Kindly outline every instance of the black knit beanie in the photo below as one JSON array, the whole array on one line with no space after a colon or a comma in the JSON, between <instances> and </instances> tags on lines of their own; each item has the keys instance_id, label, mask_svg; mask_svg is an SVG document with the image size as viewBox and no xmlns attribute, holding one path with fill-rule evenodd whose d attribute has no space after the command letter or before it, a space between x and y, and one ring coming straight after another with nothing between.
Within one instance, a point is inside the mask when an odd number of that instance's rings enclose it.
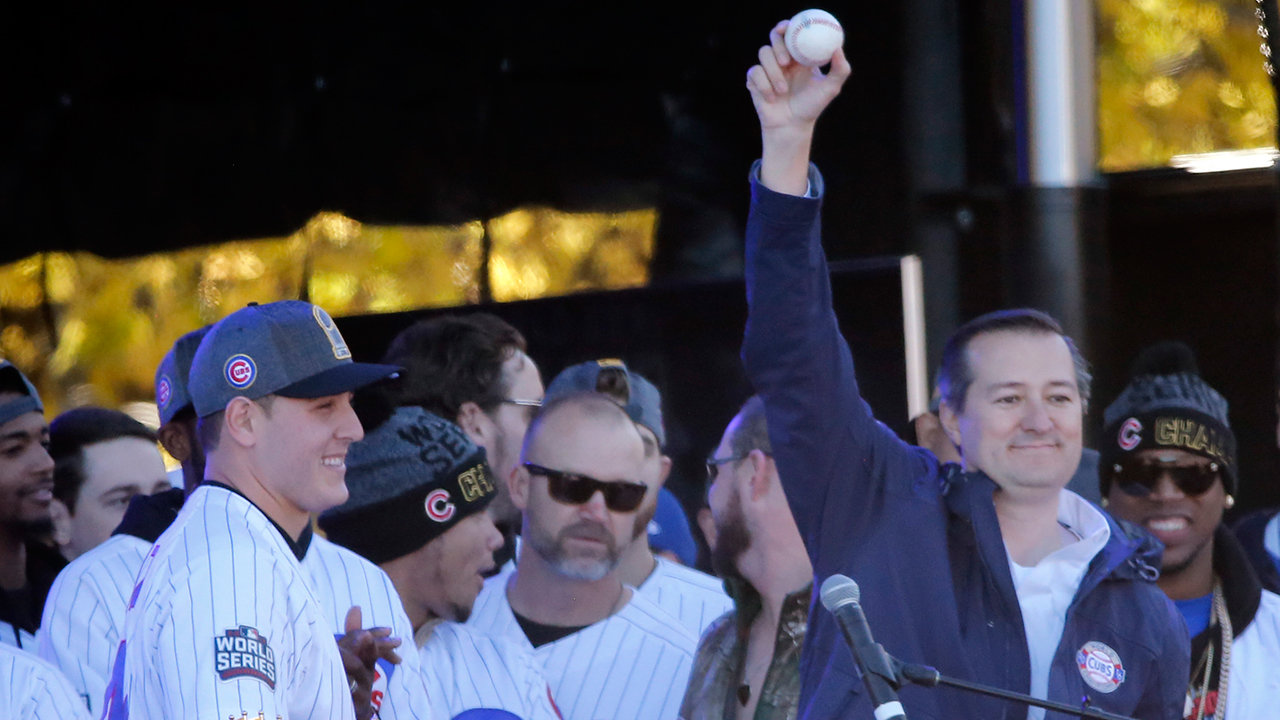
<instances>
[{"instance_id":1,"label":"black knit beanie","mask_svg":"<svg viewBox=\"0 0 1280 720\"><path fill-rule=\"evenodd\" d=\"M1236 440L1228 422L1228 405L1224 397L1201 379L1194 353L1186 344L1179 342L1163 342L1149 347L1140 354L1132 366L1130 383L1104 413L1104 429L1101 437L1099 478L1102 496L1107 497L1116 465L1133 454L1147 449L1174 448L1212 459L1221 465L1224 485L1228 493L1235 493L1238 483Z\"/></svg>"},{"instance_id":2,"label":"black knit beanie","mask_svg":"<svg viewBox=\"0 0 1280 720\"><path fill-rule=\"evenodd\" d=\"M350 495L346 503L322 513L318 523L331 541L349 548L377 565L413 553L467 517L483 510L496 497L497 491L482 448L477 447L458 426L418 407L402 407L388 420L349 449L346 480Z\"/></svg>"}]
</instances>

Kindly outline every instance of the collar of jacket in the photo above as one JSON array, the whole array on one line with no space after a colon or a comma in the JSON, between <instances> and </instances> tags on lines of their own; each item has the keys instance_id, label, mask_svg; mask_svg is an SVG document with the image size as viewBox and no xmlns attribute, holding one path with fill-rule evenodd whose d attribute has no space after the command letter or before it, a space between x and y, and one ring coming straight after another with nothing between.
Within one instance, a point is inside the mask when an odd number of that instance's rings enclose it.
<instances>
[{"instance_id":1,"label":"collar of jacket","mask_svg":"<svg viewBox=\"0 0 1280 720\"><path fill-rule=\"evenodd\" d=\"M1220 524L1214 531L1213 567L1215 574L1221 579L1224 598L1234 635L1239 637L1253 620L1261 604L1262 586L1241 544L1227 527ZM1193 639L1193 657L1200 636ZM1200 634L1205 635L1208 630Z\"/></svg>"},{"instance_id":2,"label":"collar of jacket","mask_svg":"<svg viewBox=\"0 0 1280 720\"><path fill-rule=\"evenodd\" d=\"M994 496L997 484L981 471L964 472L958 464L948 463L942 470L942 491L950 513L971 525L975 542L989 568L1004 567L1003 572L997 570L994 574L1004 591L1016 597L1008 567L1008 559L994 506ZM1078 600L1107 578L1154 582L1157 578L1163 547L1151 534L1139 527L1118 522L1104 511L1110 530L1110 540L1093 560L1075 595Z\"/></svg>"}]
</instances>

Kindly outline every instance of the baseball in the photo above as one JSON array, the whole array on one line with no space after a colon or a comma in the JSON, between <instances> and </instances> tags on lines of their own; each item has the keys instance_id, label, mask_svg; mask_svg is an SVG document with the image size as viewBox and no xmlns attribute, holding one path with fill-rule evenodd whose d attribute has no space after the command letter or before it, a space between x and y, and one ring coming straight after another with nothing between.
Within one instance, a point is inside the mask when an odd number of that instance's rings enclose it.
<instances>
[{"instance_id":1,"label":"baseball","mask_svg":"<svg viewBox=\"0 0 1280 720\"><path fill-rule=\"evenodd\" d=\"M788 52L800 64L811 67L820 67L830 62L835 50L842 46L844 38L843 30L836 18L826 11L818 9L808 9L797 14L790 20L786 30L785 43Z\"/></svg>"}]
</instances>

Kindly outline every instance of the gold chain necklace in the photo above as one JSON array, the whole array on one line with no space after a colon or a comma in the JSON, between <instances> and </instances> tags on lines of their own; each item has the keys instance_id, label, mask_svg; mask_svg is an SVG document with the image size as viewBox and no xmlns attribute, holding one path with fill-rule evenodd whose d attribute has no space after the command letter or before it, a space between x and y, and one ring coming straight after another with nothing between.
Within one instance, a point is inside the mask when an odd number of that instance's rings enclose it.
<instances>
[{"instance_id":1,"label":"gold chain necklace","mask_svg":"<svg viewBox=\"0 0 1280 720\"><path fill-rule=\"evenodd\" d=\"M1229 684L1231 647L1233 639L1233 628L1227 610L1220 579L1215 577L1211 614L1210 628L1217 624L1220 630L1221 646L1221 656L1218 673L1218 687L1215 706L1214 720L1224 720ZM1196 720L1204 720L1205 708L1207 703L1210 683L1213 676L1214 646L1211 641L1206 648L1204 672L1200 689Z\"/></svg>"}]
</instances>

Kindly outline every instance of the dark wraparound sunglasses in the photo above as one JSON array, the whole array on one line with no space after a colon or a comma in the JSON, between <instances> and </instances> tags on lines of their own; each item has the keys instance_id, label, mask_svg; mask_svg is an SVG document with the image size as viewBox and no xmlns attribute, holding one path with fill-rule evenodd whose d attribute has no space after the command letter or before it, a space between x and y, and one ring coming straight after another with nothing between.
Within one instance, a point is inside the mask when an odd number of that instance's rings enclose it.
<instances>
[{"instance_id":1,"label":"dark wraparound sunglasses","mask_svg":"<svg viewBox=\"0 0 1280 720\"><path fill-rule=\"evenodd\" d=\"M585 504L598 492L602 493L607 509L616 512L632 512L639 507L647 492L647 485L623 481L605 482L584 475L549 469L526 461L523 465L530 474L547 477L549 493L553 499L565 504L578 505Z\"/></svg>"},{"instance_id":2,"label":"dark wraparound sunglasses","mask_svg":"<svg viewBox=\"0 0 1280 720\"><path fill-rule=\"evenodd\" d=\"M1180 466L1166 463L1127 460L1113 465L1113 480L1123 492L1135 497L1146 497L1155 491L1161 477L1167 474L1178 489L1189 498L1206 493L1220 477L1218 463L1212 462L1207 465Z\"/></svg>"}]
</instances>

